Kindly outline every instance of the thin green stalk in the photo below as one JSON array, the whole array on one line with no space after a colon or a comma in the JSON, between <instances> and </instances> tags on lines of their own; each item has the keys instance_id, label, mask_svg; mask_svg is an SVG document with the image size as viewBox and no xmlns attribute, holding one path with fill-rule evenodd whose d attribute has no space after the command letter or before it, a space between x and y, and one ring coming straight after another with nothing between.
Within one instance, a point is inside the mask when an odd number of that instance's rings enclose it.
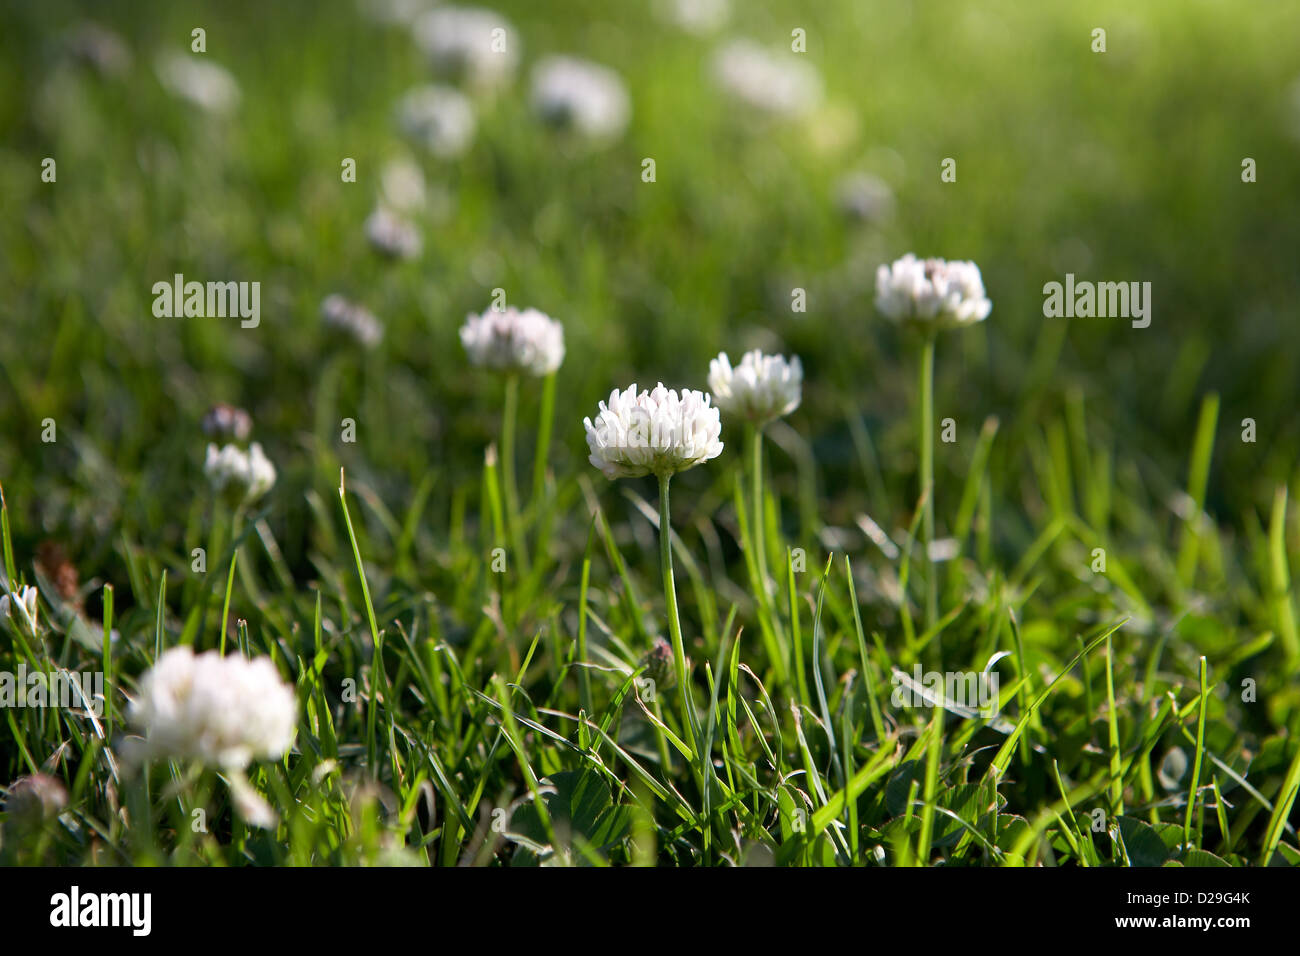
<instances>
[{"instance_id":1,"label":"thin green stalk","mask_svg":"<svg viewBox=\"0 0 1300 956\"><path fill-rule=\"evenodd\" d=\"M545 490L546 469L553 426L553 418L556 390L556 373L552 372L544 378L538 429L538 439L535 453L532 497L530 503L535 513L540 507Z\"/></svg>"},{"instance_id":2,"label":"thin green stalk","mask_svg":"<svg viewBox=\"0 0 1300 956\"><path fill-rule=\"evenodd\" d=\"M113 604L113 589L111 584L106 583L103 588L103 629L102 658L104 673L104 696L105 720L104 724L106 737L111 739L113 726L113 682L114 678L111 636L114 609Z\"/></svg>"},{"instance_id":3,"label":"thin green stalk","mask_svg":"<svg viewBox=\"0 0 1300 956\"><path fill-rule=\"evenodd\" d=\"M506 514L506 521L511 547L521 570L526 576L528 568L528 558L524 549L517 484L515 472L516 464L514 451L518 404L519 377L517 373L511 373L506 376L501 436L501 468Z\"/></svg>"},{"instance_id":4,"label":"thin green stalk","mask_svg":"<svg viewBox=\"0 0 1300 956\"><path fill-rule=\"evenodd\" d=\"M1204 750L1207 694L1207 658L1201 655L1199 662L1199 675L1200 693L1198 705L1198 717L1197 744L1184 824L1184 851L1192 849L1192 823L1197 803Z\"/></svg>"},{"instance_id":5,"label":"thin green stalk","mask_svg":"<svg viewBox=\"0 0 1300 956\"><path fill-rule=\"evenodd\" d=\"M221 619L219 653L224 656L226 644L226 639L229 610L238 553L237 547L232 555L227 581Z\"/></svg>"},{"instance_id":6,"label":"thin green stalk","mask_svg":"<svg viewBox=\"0 0 1300 956\"><path fill-rule=\"evenodd\" d=\"M920 459L921 481L920 492L924 500L922 535L924 550L924 566L926 570L926 588L925 619L926 630L932 628L937 618L937 583L931 556L931 550L934 537L933 452L933 410L935 338L931 332L923 340L920 364Z\"/></svg>"},{"instance_id":7,"label":"thin green stalk","mask_svg":"<svg viewBox=\"0 0 1300 956\"><path fill-rule=\"evenodd\" d=\"M748 437L751 447L753 526L754 547L757 553L757 560L761 589L760 599L766 607L768 600L768 558L765 545L765 512L763 492L763 432L760 427L750 426Z\"/></svg>"},{"instance_id":8,"label":"thin green stalk","mask_svg":"<svg viewBox=\"0 0 1300 956\"><path fill-rule=\"evenodd\" d=\"M679 700L690 746L693 751L697 751L698 743L692 702L685 663L685 655L676 596L671 548L670 499L669 493L670 475L661 475L659 479L660 501L660 517L659 532L662 576L671 638L673 646Z\"/></svg>"}]
</instances>

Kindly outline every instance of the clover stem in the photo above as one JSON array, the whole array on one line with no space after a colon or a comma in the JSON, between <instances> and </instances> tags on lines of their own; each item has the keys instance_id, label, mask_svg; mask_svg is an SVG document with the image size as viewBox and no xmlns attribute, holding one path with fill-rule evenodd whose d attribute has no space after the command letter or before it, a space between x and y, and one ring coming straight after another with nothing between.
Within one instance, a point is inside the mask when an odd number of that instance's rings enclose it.
<instances>
[{"instance_id":1,"label":"clover stem","mask_svg":"<svg viewBox=\"0 0 1300 956\"><path fill-rule=\"evenodd\" d=\"M689 689L683 640L677 603L672 559L669 486L670 475L659 475L660 505L660 515L659 530L661 566L670 633L673 649L676 676L683 719L689 743L693 751L697 749L695 722Z\"/></svg>"},{"instance_id":2,"label":"clover stem","mask_svg":"<svg viewBox=\"0 0 1300 956\"><path fill-rule=\"evenodd\" d=\"M523 547L522 530L520 525L519 502L515 471L516 466L514 450L518 402L519 378L517 373L512 372L506 376L501 438L501 464L506 510L506 524L511 546L522 569L527 570L527 556Z\"/></svg>"},{"instance_id":3,"label":"clover stem","mask_svg":"<svg viewBox=\"0 0 1300 956\"><path fill-rule=\"evenodd\" d=\"M765 510L762 486L763 482L763 429L759 426L750 426L750 435L752 460L753 534L754 547L757 553L757 563L762 592L759 598L766 604L768 593L768 559L765 544Z\"/></svg>"},{"instance_id":4,"label":"clover stem","mask_svg":"<svg viewBox=\"0 0 1300 956\"><path fill-rule=\"evenodd\" d=\"M934 626L937 616L937 583L932 560L932 546L934 535L934 510L933 423L935 335L929 332L923 341L920 364L920 448L921 494L924 503L922 533L926 579L925 623L927 630Z\"/></svg>"}]
</instances>

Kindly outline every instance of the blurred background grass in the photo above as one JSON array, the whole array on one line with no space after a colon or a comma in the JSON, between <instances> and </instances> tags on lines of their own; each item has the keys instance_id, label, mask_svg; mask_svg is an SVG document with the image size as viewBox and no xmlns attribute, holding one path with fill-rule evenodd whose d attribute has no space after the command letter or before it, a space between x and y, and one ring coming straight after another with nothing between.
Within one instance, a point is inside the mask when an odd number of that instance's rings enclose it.
<instances>
[{"instance_id":1,"label":"blurred background grass","mask_svg":"<svg viewBox=\"0 0 1300 956\"><path fill-rule=\"evenodd\" d=\"M799 353L808 372L805 404L790 421L815 449L823 520L842 523L867 506L910 511L915 486L910 406L913 360L871 305L875 266L908 251L978 261L995 308L989 322L940 343L938 414L957 418L960 441L938 457L940 488L959 480L985 415L1001 418L996 544L1013 561L1034 535L1021 513L1023 450L1072 398L1086 403L1089 441L1112 450L1117 472L1161 503L1183 484L1201 393L1223 395L1208 510L1230 529L1252 519L1296 468L1299 118L1295 48L1300 6L1219 2L965 3L744 2L720 35L697 37L667 26L647 2L497 2L523 43L520 76L479 108L476 142L462 159L438 162L412 153L393 122L396 99L430 75L407 30L363 19L354 3L8 3L0 23L0 409L0 470L23 552L47 535L69 542L86 571L116 579L122 540L186 553L186 503L201 496L201 415L216 400L246 406L281 475L277 521L291 566L302 564L310 516L299 492L335 482L340 463L392 503L407 500L427 470L438 469L445 523L448 491L478 480L483 446L495 436L498 390L464 361L456 328L500 286L513 304L537 306L565 323L569 353L561 373L553 467L564 478L587 469L580 419L617 384L703 387L709 357L757 345ZM607 150L573 150L533 119L527 104L527 68L547 52L574 53L617 68L628 84L634 108L629 132ZM822 108L802 120L757 126L709 82L709 55L730 34L785 49L797 27L827 90ZM417 155L446 212L422 218L423 255L392 265L369 250L362 230L385 159ZM1082 279L1152 282L1154 314L1147 330L1116 319L1044 320L1041 287L1070 271ZM261 281L262 326L244 331L235 320L153 318L151 285L180 272L189 279ZM207 57L233 71L243 100L229 117L209 116L168 95L153 69L159 52L188 50L191 29L207 30ZM318 318L321 299L337 290L365 302L387 326L373 355L330 341ZM121 34L133 56L122 76L100 77L66 55L67 32L89 18ZM874 173L894 190L895 212L885 223L852 223L836 207L836 183L854 170ZM848 408L861 413L885 468L874 488L854 452ZM342 417L358 420L358 444L338 443ZM357 159L358 183L340 182L342 157ZM1258 420L1258 443L1239 441L1243 417ZM57 184L39 181L44 156L57 158ZM1242 184L1241 160L1256 159L1259 182ZM807 313L790 311L792 288L807 289ZM939 181L944 157L957 159L957 183ZM1091 52L1093 28L1107 29L1107 53ZM56 419L58 443L40 442L44 418ZM657 182L641 182L642 158L656 159Z\"/></svg>"}]
</instances>

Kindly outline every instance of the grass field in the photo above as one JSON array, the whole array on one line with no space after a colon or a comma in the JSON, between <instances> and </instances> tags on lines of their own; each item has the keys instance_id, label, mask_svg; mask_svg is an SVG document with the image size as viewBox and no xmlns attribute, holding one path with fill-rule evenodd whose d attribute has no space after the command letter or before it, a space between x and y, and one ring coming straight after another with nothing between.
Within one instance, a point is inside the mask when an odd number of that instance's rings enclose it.
<instances>
[{"instance_id":1,"label":"grass field","mask_svg":"<svg viewBox=\"0 0 1300 956\"><path fill-rule=\"evenodd\" d=\"M713 31L685 31L650 0L493 0L518 68L491 91L458 79L475 117L469 145L437 156L402 129L399 103L435 76L409 25L376 20L355 3L0 3L0 444L5 592L39 589L36 620L0 619L0 674L102 674L101 706L0 706L0 861L8 864L1278 866L1300 864L1300 643L1290 569L1300 564L1300 336L1300 161L1300 6L1217 2L743 2ZM802 359L803 403L755 441L742 422L722 416L723 453L672 480L670 551L661 551L659 490L651 477L609 480L589 464L583 420L617 387L705 388L711 358L754 348ZM131 701L162 652L182 645L269 660L295 693L296 735L288 754L239 767L139 751ZM909 252L978 262L993 310L985 321L937 337L932 415L923 415L922 349L874 306L877 267ZM538 120L529 74L550 53L577 56L615 69L631 103L626 127L593 142ZM542 311L564 325L564 364L550 376L504 376L469 362L458 330L497 299ZM783 115L737 101L715 81L716 51L744 37L817 74L821 98ZM255 503L222 499L205 476L204 415L218 402L246 409L277 480ZM1151 320L1044 317L1045 283L1150 282ZM184 280L260 283L260 318L157 316L155 284ZM908 678L998 675L990 713L907 699ZM379 198L401 195L421 249L408 259L378 253L365 228ZM239 94L223 108L176 95L168 57L223 67ZM370 349L321 321L322 300L335 293L366 306L383 326ZM933 494L921 496L928 430L935 431ZM423 196L395 182L393 162L421 171ZM662 651L677 607L683 655ZM865 173L876 201L845 209Z\"/></svg>"}]
</instances>

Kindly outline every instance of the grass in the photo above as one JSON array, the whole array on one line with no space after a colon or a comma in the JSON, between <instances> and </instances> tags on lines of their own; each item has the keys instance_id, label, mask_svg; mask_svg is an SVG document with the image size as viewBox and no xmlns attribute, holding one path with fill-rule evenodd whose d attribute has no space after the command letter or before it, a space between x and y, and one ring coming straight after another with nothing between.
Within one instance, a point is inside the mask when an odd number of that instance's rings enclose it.
<instances>
[{"instance_id":1,"label":"grass","mask_svg":"<svg viewBox=\"0 0 1300 956\"><path fill-rule=\"evenodd\" d=\"M428 74L408 36L335 3L308 17L292 5L145 3L111 11L58 2L0 13L0 183L0 328L0 528L6 581L41 588L39 636L0 625L0 671L102 671L106 708L0 708L0 787L43 769L67 790L62 812L38 823L4 812L0 860L8 864L519 865L1296 865L1300 660L1290 568L1300 559L1295 493L1300 368L1291 333L1300 224L1283 214L1300 195L1289 94L1298 12L1276 4L1246 20L1214 2L1088 5L759 3L733 29L779 47L802 26L828 101L810 120L756 129L707 82L708 41L667 29L643 4L501 2L530 64L545 51L571 51L619 68L632 93L632 127L610 148L585 152L556 141L529 116L525 78L480 107L476 143L461 160L418 159L447 208L422 216L423 256L390 264L368 250L362 232L382 160L412 152L393 126L393 103ZM277 814L273 828L247 826L218 772L162 760L133 775L122 759L135 684L165 647L267 655L297 692L301 721L291 754L250 768L248 781ZM723 421L724 455L673 479L671 525L652 479L609 482L587 464L581 421L615 385L703 387L710 357L756 347L801 355L807 375L802 407L748 442L740 423ZM933 356L933 432L952 417L957 441L925 441L917 420L918 354L871 307L874 267L909 250L978 261L995 308L984 324L943 335ZM456 328L498 289L563 321L569 353L556 377L506 382L465 362ZM205 486L200 418L216 400L246 407L280 478L253 513L234 515ZM154 54L186 45L195 25L242 87L242 106L225 120L189 111L158 86ZM1153 281L1153 323L1042 319L1042 286L1069 271L1087 279ZM262 281L263 322L152 318L150 286L174 275ZM914 669L1000 675L997 714L898 702ZM98 77L60 53L63 31L90 14L125 37L135 60L120 78ZM874 226L846 222L835 209L835 180L854 168L880 174L897 197L894 218ZM386 324L382 345L366 353L327 337L317 307L334 290L364 301ZM681 645L670 677L648 674L646 654L660 637ZM1108 27L1108 53L1089 50L1093 27ZM357 158L359 183L339 181L344 156ZM1242 157L1258 159L1258 183L1240 181ZM57 183L39 181L44 156L58 159ZM957 183L939 181L942 158L957 158ZM656 159L657 182L641 181L642 158Z\"/></svg>"}]
</instances>

